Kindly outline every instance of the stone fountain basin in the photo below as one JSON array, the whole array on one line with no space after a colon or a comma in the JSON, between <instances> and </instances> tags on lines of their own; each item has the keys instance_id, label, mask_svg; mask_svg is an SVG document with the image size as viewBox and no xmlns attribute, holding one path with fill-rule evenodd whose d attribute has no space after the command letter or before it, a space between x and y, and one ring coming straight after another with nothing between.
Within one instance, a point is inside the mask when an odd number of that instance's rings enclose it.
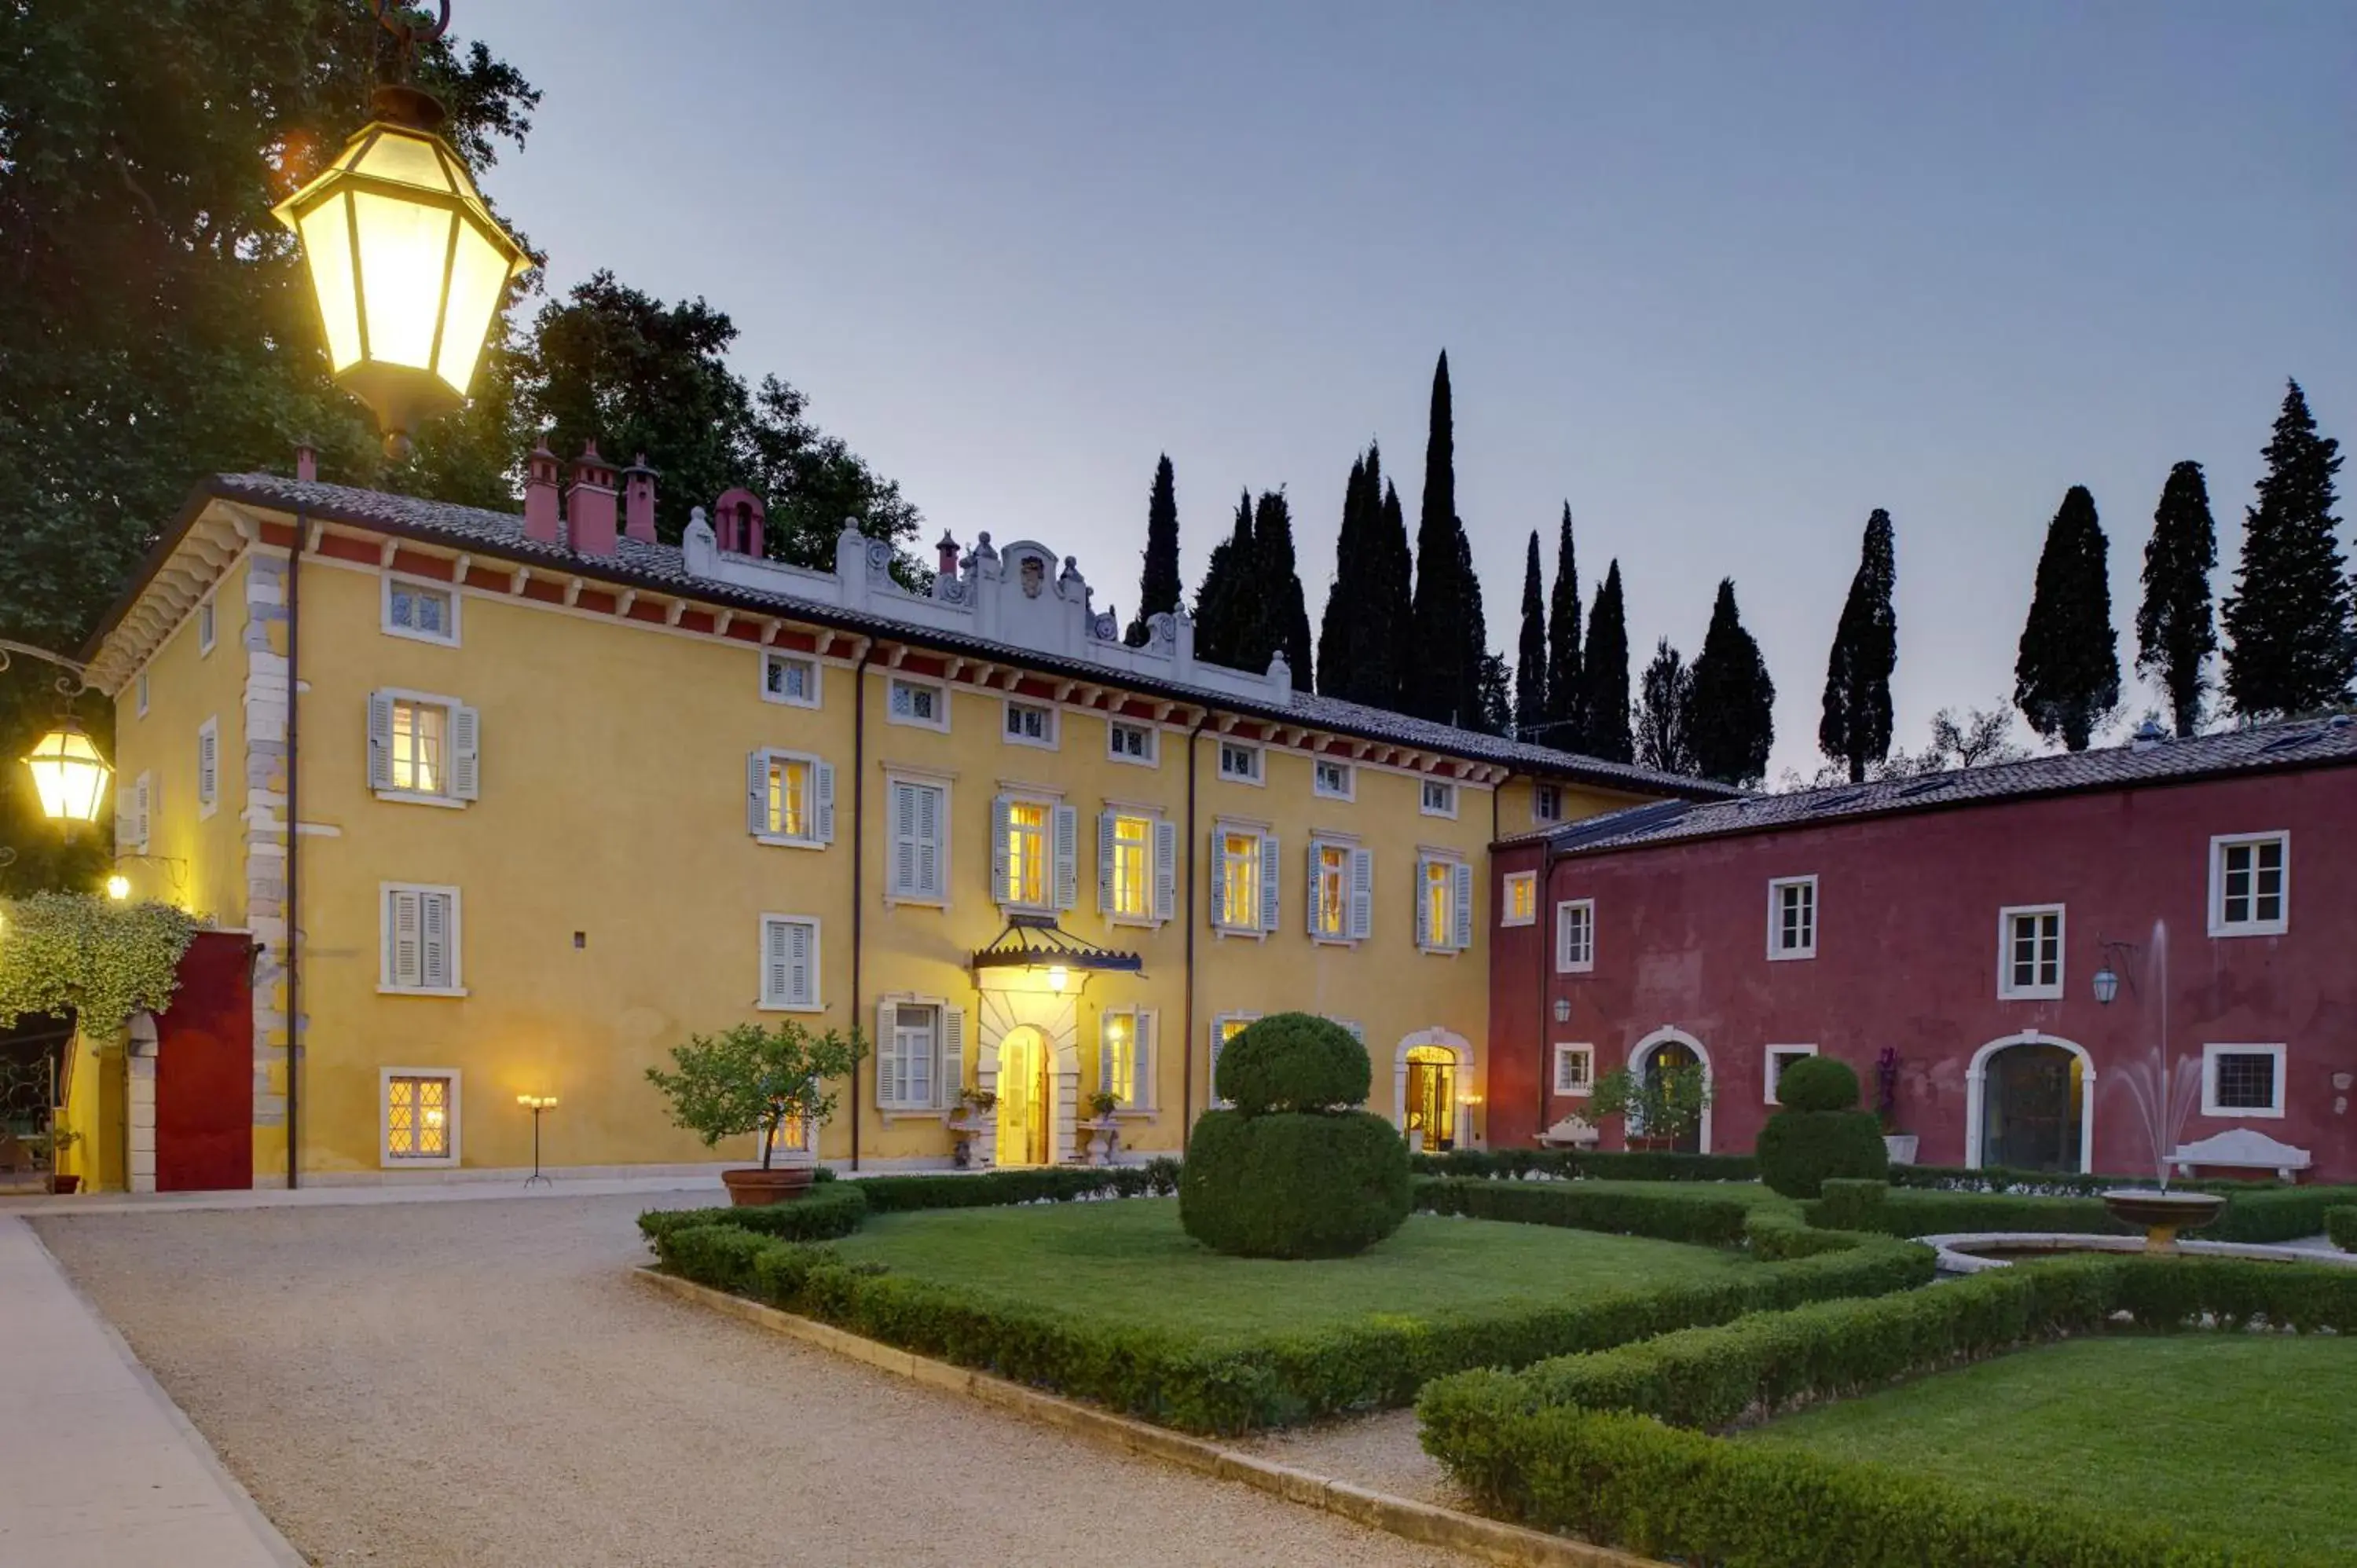
<instances>
[{"instance_id":1,"label":"stone fountain basin","mask_svg":"<svg viewBox=\"0 0 2357 1568\"><path fill-rule=\"evenodd\" d=\"M2172 1231L2196 1230L2213 1222L2227 1201L2222 1196L2208 1193L2156 1189L2126 1188L2108 1190L2102 1195L2104 1206L2115 1219L2148 1230L2163 1228Z\"/></svg>"},{"instance_id":2,"label":"stone fountain basin","mask_svg":"<svg viewBox=\"0 0 2357 1568\"><path fill-rule=\"evenodd\" d=\"M2144 1238L2112 1234L1985 1232L1931 1235L1916 1239L1935 1250L1938 1272L1944 1276L1964 1275L2040 1259L2094 1252L2141 1254L2147 1247ZM2357 1254L2284 1245L2190 1240L2177 1244L2183 1253L2194 1256L2226 1257L2284 1262L2319 1264L2357 1269Z\"/></svg>"}]
</instances>

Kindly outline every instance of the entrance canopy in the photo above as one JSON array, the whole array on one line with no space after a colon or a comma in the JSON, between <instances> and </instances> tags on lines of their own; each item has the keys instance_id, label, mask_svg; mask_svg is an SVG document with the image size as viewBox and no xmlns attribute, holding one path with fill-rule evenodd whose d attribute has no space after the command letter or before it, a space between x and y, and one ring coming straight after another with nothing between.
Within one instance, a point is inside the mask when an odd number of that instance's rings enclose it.
<instances>
[{"instance_id":1,"label":"entrance canopy","mask_svg":"<svg viewBox=\"0 0 2357 1568\"><path fill-rule=\"evenodd\" d=\"M1061 990L1061 978L1072 971L1142 973L1142 961L1137 953L1111 950L1064 930L1052 916L1013 914L1000 935L972 957L978 986L996 977L1003 983L1024 972L1045 972L1051 989Z\"/></svg>"}]
</instances>

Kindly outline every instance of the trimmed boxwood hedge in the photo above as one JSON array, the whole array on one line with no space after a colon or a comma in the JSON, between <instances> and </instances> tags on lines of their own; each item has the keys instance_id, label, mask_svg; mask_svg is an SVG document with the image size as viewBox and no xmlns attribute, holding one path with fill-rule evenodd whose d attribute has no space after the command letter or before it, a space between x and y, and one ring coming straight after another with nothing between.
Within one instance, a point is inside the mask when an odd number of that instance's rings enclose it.
<instances>
[{"instance_id":1,"label":"trimmed boxwood hedge","mask_svg":"<svg viewBox=\"0 0 2357 1568\"><path fill-rule=\"evenodd\" d=\"M1575 1228L1712 1246L1730 1245L1743 1240L1750 1208L1738 1199L1673 1188L1655 1195L1577 1182L1522 1182L1425 1177L1415 1183L1415 1206L1424 1211L1480 1219Z\"/></svg>"},{"instance_id":2,"label":"trimmed boxwood hedge","mask_svg":"<svg viewBox=\"0 0 2357 1568\"><path fill-rule=\"evenodd\" d=\"M1337 1258L1355 1254L1396 1231L1411 1210L1411 1181L1405 1146L1396 1129L1383 1117L1361 1112L1246 1113L1230 1109L1204 1112L1190 1134L1179 1187L1181 1223L1190 1236L1219 1251L1243 1257L1286 1259Z\"/></svg>"},{"instance_id":3,"label":"trimmed boxwood hedge","mask_svg":"<svg viewBox=\"0 0 2357 1568\"><path fill-rule=\"evenodd\" d=\"M2002 1231L2049 1233L2137 1234L2139 1228L2115 1220L2097 1197L2016 1195L2011 1193L1890 1188L1884 1183L1828 1181L1824 1197L1802 1206L1809 1223L1836 1229L1871 1230L1900 1236ZM2211 1226L2188 1234L2190 1238L2267 1245L2307 1238L2325 1231L2330 1211L2357 1197L2357 1188L2268 1185L2231 1188L2225 1208Z\"/></svg>"},{"instance_id":4,"label":"trimmed boxwood hedge","mask_svg":"<svg viewBox=\"0 0 2357 1568\"><path fill-rule=\"evenodd\" d=\"M1245 1117L1281 1112L1327 1112L1363 1104L1372 1090L1372 1064L1364 1046L1338 1024L1313 1015L1289 1011L1261 1017L1225 1045L1219 1058L1216 1089L1220 1100Z\"/></svg>"},{"instance_id":5,"label":"trimmed boxwood hedge","mask_svg":"<svg viewBox=\"0 0 2357 1568\"><path fill-rule=\"evenodd\" d=\"M1044 1167L969 1174L920 1174L867 1176L850 1183L866 1193L869 1211L881 1213L941 1208L1003 1206L1040 1201L1064 1202L1096 1197L1169 1196L1177 1191L1180 1162L1165 1156L1136 1165L1101 1167Z\"/></svg>"},{"instance_id":6,"label":"trimmed boxwood hedge","mask_svg":"<svg viewBox=\"0 0 2357 1568\"><path fill-rule=\"evenodd\" d=\"M2335 1246L2343 1251L2357 1252L2357 1206L2328 1208L2325 1214L2327 1235Z\"/></svg>"},{"instance_id":7,"label":"trimmed boxwood hedge","mask_svg":"<svg viewBox=\"0 0 2357 1568\"><path fill-rule=\"evenodd\" d=\"M1810 1305L1535 1364L1520 1372L1475 1371L1435 1381L1418 1401L1423 1443L1483 1505L1505 1517L1660 1556L1767 1568L1804 1568L1832 1563L1879 1568L2140 1568L2144 1564L2219 1564L2252 1559L2131 1520L1970 1495L1931 1477L1719 1441L1690 1428L1711 1429L2061 1336L2114 1331L2116 1313L2139 1330L2239 1329L2255 1323L2303 1331L2357 1331L2357 1271L2227 1259L2128 1255L2080 1258L1990 1272L1927 1291Z\"/></svg>"},{"instance_id":8,"label":"trimmed boxwood hedge","mask_svg":"<svg viewBox=\"0 0 2357 1568\"><path fill-rule=\"evenodd\" d=\"M797 1200L770 1205L707 1208L650 1211L640 1216L640 1229L651 1239L669 1231L727 1223L756 1234L799 1241L817 1241L839 1239L857 1231L869 1211L869 1203L861 1183L838 1182L816 1187Z\"/></svg>"},{"instance_id":9,"label":"trimmed boxwood hedge","mask_svg":"<svg viewBox=\"0 0 2357 1568\"><path fill-rule=\"evenodd\" d=\"M1666 1182L1748 1182L1759 1179L1758 1161L1750 1155L1701 1155L1662 1152L1601 1152L1508 1147L1497 1150L1458 1150L1412 1155L1413 1169L1419 1176L1506 1177L1544 1176Z\"/></svg>"}]
</instances>

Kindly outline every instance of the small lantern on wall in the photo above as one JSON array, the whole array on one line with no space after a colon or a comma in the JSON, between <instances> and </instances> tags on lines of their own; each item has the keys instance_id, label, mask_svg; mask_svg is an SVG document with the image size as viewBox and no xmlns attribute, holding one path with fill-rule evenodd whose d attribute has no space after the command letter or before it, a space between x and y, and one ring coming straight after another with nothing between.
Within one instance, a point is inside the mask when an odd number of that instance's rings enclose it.
<instances>
[{"instance_id":1,"label":"small lantern on wall","mask_svg":"<svg viewBox=\"0 0 2357 1568\"><path fill-rule=\"evenodd\" d=\"M32 773L44 816L71 824L97 822L112 771L89 736L71 719L66 719L44 736L22 759Z\"/></svg>"},{"instance_id":2,"label":"small lantern on wall","mask_svg":"<svg viewBox=\"0 0 2357 1568\"><path fill-rule=\"evenodd\" d=\"M2099 1004L2107 1005L2114 1001L2118 992L2120 978L2118 973L2106 963L2093 973L2092 982L2094 996Z\"/></svg>"},{"instance_id":3,"label":"small lantern on wall","mask_svg":"<svg viewBox=\"0 0 2357 1568\"><path fill-rule=\"evenodd\" d=\"M1553 1002L1553 1014L1555 1024L1566 1024L1569 1022L1571 1014L1571 1004L1569 999L1564 996L1556 996Z\"/></svg>"}]
</instances>

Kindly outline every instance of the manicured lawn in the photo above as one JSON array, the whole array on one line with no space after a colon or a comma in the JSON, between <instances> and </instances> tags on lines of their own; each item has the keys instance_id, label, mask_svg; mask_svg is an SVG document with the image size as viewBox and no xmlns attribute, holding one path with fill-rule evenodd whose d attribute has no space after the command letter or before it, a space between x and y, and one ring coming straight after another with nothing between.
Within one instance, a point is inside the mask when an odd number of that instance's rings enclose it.
<instances>
[{"instance_id":1,"label":"manicured lawn","mask_svg":"<svg viewBox=\"0 0 2357 1568\"><path fill-rule=\"evenodd\" d=\"M1287 1262L1223 1257L1197 1244L1180 1228L1176 1199L1139 1199L1061 1205L930 1211L872 1217L860 1232L834 1244L845 1258L881 1261L898 1274L962 1285L1012 1299L1210 1337L1280 1333L1383 1316L1430 1317L1578 1299L1623 1289L1643 1289L1755 1265L1731 1251L1548 1227L1412 1215L1401 1231L1358 1258Z\"/></svg>"},{"instance_id":2,"label":"manicured lawn","mask_svg":"<svg viewBox=\"0 0 2357 1568\"><path fill-rule=\"evenodd\" d=\"M2357 1554L2357 1344L2342 1338L2200 1334L2161 1338L2118 1337L2075 1341L2039 1348L1799 1413L1746 1434L1741 1441L1797 1446L1828 1456L1937 1473L1964 1486L2055 1501L2101 1506L2271 1549Z\"/></svg>"}]
</instances>

